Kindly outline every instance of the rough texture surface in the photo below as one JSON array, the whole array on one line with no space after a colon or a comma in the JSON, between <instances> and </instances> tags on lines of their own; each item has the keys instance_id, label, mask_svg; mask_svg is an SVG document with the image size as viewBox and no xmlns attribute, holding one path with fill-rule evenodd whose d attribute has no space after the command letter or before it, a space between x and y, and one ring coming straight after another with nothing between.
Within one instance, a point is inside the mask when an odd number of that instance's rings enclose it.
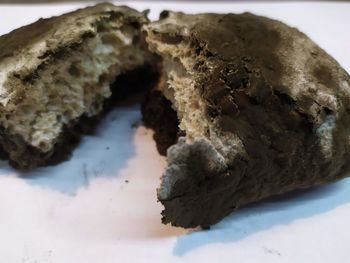
<instances>
[{"instance_id":1,"label":"rough texture surface","mask_svg":"<svg viewBox=\"0 0 350 263\"><path fill-rule=\"evenodd\" d=\"M152 50L163 57L167 86L162 89L177 111L180 124L192 112L198 112L180 128L187 134L191 122L198 121L196 116L205 116L201 119L205 125L198 126L198 132L190 131L193 136L181 138L178 143L168 149L168 166L162 178L161 186L158 190L158 198L164 206L162 222L183 227L209 226L216 223L240 206L269 196L338 180L348 175L350 164L350 114L350 78L337 62L301 32L280 22L246 13L238 15L232 14L212 14L186 15L182 13L163 12L160 20L145 27L148 42ZM195 107L188 102L182 103L183 89L188 89L187 100L196 100ZM190 85L182 85L181 80L186 80Z\"/></svg>"},{"instance_id":2,"label":"rough texture surface","mask_svg":"<svg viewBox=\"0 0 350 263\"><path fill-rule=\"evenodd\" d=\"M27 170L39 165L40 166L55 165L69 159L73 150L79 143L82 135L93 135L100 121L111 109L125 103L132 103L140 101L139 96L144 97L146 93L154 86L158 79L158 72L154 66L148 64L127 72L118 76L111 85L111 97L103 101L103 110L94 116L89 116L84 115L64 126L60 136L57 140L53 150L47 153L44 153L37 149L27 144L19 137L12 139L6 134L1 135L7 139L3 141L3 144L9 143L8 149L14 147L16 151L19 147L13 146L13 142L18 143L23 151L19 151L20 157L20 163L15 159L9 158L8 152L0 152L0 159L9 159L9 162L13 167ZM33 164L30 166L23 166L23 162Z\"/></svg>"},{"instance_id":3,"label":"rough texture surface","mask_svg":"<svg viewBox=\"0 0 350 263\"><path fill-rule=\"evenodd\" d=\"M0 145L4 153L14 166L26 169L49 163L52 158L61 152L57 150L68 143L67 138L72 138L70 130L78 124L89 119L96 119L103 110L104 103L112 94L110 86L117 76L153 61L153 56L149 53L143 37L140 31L141 26L148 21L145 15L127 7L103 3L60 16L47 19L42 19L30 25L20 28L0 37Z\"/></svg>"}]
</instances>

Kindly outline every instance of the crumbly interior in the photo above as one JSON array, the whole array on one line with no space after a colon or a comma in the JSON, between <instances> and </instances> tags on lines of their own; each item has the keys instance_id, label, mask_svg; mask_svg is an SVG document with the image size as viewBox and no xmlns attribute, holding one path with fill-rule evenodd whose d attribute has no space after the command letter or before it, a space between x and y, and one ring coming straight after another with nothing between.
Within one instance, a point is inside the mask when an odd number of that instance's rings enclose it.
<instances>
[{"instance_id":1,"label":"crumbly interior","mask_svg":"<svg viewBox=\"0 0 350 263\"><path fill-rule=\"evenodd\" d=\"M104 101L111 96L110 85L118 75L145 63L147 56L140 40L135 41L140 33L136 29L130 26L124 26L116 30L112 26L106 28L95 37L86 39L80 47L69 55L56 60L54 65L50 65L40 73L40 79L24 88L30 89L30 93L19 103L11 107L7 107L6 112L0 116L0 124L11 133L19 135L30 145L39 149L43 152L51 151L64 126L83 115L90 117L98 114L102 109Z\"/></svg>"},{"instance_id":2,"label":"crumbly interior","mask_svg":"<svg viewBox=\"0 0 350 263\"><path fill-rule=\"evenodd\" d=\"M160 36L155 34L149 29L146 39L150 46L151 50L161 55L163 59L163 79L165 84L158 86L165 97L172 102L172 105L177 114L179 121L179 129L184 132L185 136L186 142L190 144L196 141L204 141L208 144L210 144L217 150L217 154L224 158L229 162L235 159L235 153L245 153L243 144L241 140L236 134L222 131L218 126L217 120L213 120L207 116L206 102L200 93L202 88L196 86L196 79L201 78L200 74L204 74L195 70L196 61L198 60L198 56L193 54L193 50L185 40L180 43L169 43ZM210 70L212 66L210 61L204 61L206 67Z\"/></svg>"},{"instance_id":3,"label":"crumbly interior","mask_svg":"<svg viewBox=\"0 0 350 263\"><path fill-rule=\"evenodd\" d=\"M189 52L189 48L184 44L172 45L158 41L150 36L149 42L163 58L163 78L166 82L165 85L160 85L160 89L166 98L171 101L174 109L177 113L179 121L179 129L186 133L186 139L189 143L197 139L209 137L209 125L205 116L205 103L201 97L197 88L195 87L194 76L191 70L194 64L194 60L190 56L186 58L181 59L181 54Z\"/></svg>"},{"instance_id":4,"label":"crumbly interior","mask_svg":"<svg viewBox=\"0 0 350 263\"><path fill-rule=\"evenodd\" d=\"M193 78L186 71L182 64L168 58L164 62L164 67L167 78L167 85L163 86L163 93L168 99L172 100L174 108L177 112L179 120L179 127L181 130L186 132L187 141L192 141L196 138L201 138L208 135L208 123L204 120L206 119L204 114L205 108L204 102L200 97L194 83Z\"/></svg>"}]
</instances>

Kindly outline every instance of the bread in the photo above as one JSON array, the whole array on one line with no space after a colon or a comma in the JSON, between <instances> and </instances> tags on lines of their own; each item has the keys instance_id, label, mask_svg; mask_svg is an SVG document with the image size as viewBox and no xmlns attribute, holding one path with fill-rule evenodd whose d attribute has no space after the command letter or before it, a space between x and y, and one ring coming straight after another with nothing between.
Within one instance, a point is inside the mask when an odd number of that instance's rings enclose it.
<instances>
[{"instance_id":1,"label":"bread","mask_svg":"<svg viewBox=\"0 0 350 263\"><path fill-rule=\"evenodd\" d=\"M103 109L104 102L111 97L112 92L119 92L110 88L110 84L120 75L152 62L154 58L149 52L140 31L141 26L148 21L145 15L127 7L104 3L59 16L47 19L42 19L30 25L20 28L0 37L0 142L1 150L13 165L22 169L27 169L46 164L55 156L62 154L61 148L70 148L72 131L80 124L92 119L100 114Z\"/></svg>"},{"instance_id":2,"label":"bread","mask_svg":"<svg viewBox=\"0 0 350 263\"><path fill-rule=\"evenodd\" d=\"M177 141L173 130L168 133L173 145L167 151L168 164L158 191L158 199L163 205L163 222L187 228L200 226L207 227L218 222L237 208L270 196L335 181L348 175L350 163L350 78L342 67L303 33L280 22L248 13L240 14L201 14L193 15L164 11L160 20L144 26L150 48L163 58L163 84L157 87L158 96L162 96L171 102L173 110L177 113L180 133L184 135ZM147 109L152 109L152 100L147 100L143 107L147 125L151 122ZM157 135L157 124L151 124ZM162 137L166 136L163 128Z\"/></svg>"},{"instance_id":3,"label":"bread","mask_svg":"<svg viewBox=\"0 0 350 263\"><path fill-rule=\"evenodd\" d=\"M23 169L49 164L55 159L65 157L72 147L77 129L98 119L107 101L125 92L136 79L144 81L140 68L147 67L158 69L158 56L162 57L161 76L158 84L145 98L142 108L144 123L155 130L155 138L159 152L167 155L168 163L158 191L158 199L164 205L163 222L187 228L201 226L207 228L241 206L270 196L334 181L345 177L350 169L350 105L350 77L338 63L301 32L280 22L251 14L206 14L190 15L166 11L162 13L159 21L149 23L145 15L127 7L117 7L111 4L99 4L57 17L41 20L0 37L0 152L13 166ZM116 79L125 85L112 84Z\"/></svg>"}]
</instances>

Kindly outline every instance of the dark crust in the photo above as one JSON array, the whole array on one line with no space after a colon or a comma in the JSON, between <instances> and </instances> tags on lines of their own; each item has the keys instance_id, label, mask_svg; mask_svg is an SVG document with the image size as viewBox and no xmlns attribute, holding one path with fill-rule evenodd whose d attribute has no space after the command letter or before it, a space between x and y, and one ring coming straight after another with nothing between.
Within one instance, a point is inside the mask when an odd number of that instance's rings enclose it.
<instances>
[{"instance_id":1,"label":"dark crust","mask_svg":"<svg viewBox=\"0 0 350 263\"><path fill-rule=\"evenodd\" d=\"M71 122L69 126L64 127L63 131L57 141L53 150L47 153L43 153L37 149L25 143L21 137L8 134L5 129L0 129L0 143L1 147L0 151L2 159L10 159L9 162L13 167L23 170L28 170L39 166L54 165L69 159L73 150L79 143L81 135L94 133L96 127L103 116L113 108L118 106L118 103L126 99L130 96L136 96L136 94L144 93L156 84L158 77L158 72L153 65L145 65L117 77L116 81L111 86L112 96L104 102L103 110L99 115L92 117L83 116ZM8 156L7 152L13 152L15 156Z\"/></svg>"},{"instance_id":2,"label":"dark crust","mask_svg":"<svg viewBox=\"0 0 350 263\"><path fill-rule=\"evenodd\" d=\"M157 148L158 152L162 155L166 155L167 149L174 144L175 144L179 136L179 130L178 126L179 124L176 112L171 108L171 102L164 97L162 93L158 90L152 90L144 97L141 109L143 121L146 127L153 129L154 133L153 137L156 143Z\"/></svg>"},{"instance_id":3,"label":"dark crust","mask_svg":"<svg viewBox=\"0 0 350 263\"><path fill-rule=\"evenodd\" d=\"M96 20L93 26L96 30L96 32L88 31L81 33L80 38L77 38L76 42L72 42L66 45L61 45L54 49L47 50L46 52L38 57L44 61L34 70L28 73L20 75L21 74L15 74L14 76L20 79L25 83L33 83L40 78L40 73L44 70L51 64L58 59L63 59L73 53L81 47L90 38L96 37L96 35L104 30L103 26L107 23L114 20L118 18L120 19L124 18L125 20L123 12L111 11L108 16L101 19ZM139 30L141 27L142 23L134 18L128 18L127 25L131 25Z\"/></svg>"},{"instance_id":4,"label":"dark crust","mask_svg":"<svg viewBox=\"0 0 350 263\"><path fill-rule=\"evenodd\" d=\"M59 16L39 20L33 23L14 30L6 35L0 36L0 60L18 55L22 51L27 49L34 43L42 41L48 41L47 46L42 52L39 58L44 59L53 55L59 54L65 47L73 45L80 42L82 38L89 37L93 35L96 30L103 29L103 24L110 20L120 20L121 25L126 24L133 25L136 27L148 21L144 14L125 6L115 6L109 3L102 3L96 5L81 9ZM57 39L57 31L63 34ZM69 29L76 29L77 25L79 29L73 32ZM93 23L87 26L88 20ZM87 30L80 29L83 25Z\"/></svg>"},{"instance_id":5,"label":"dark crust","mask_svg":"<svg viewBox=\"0 0 350 263\"><path fill-rule=\"evenodd\" d=\"M249 14L237 15L206 14L199 19L195 16L184 18L198 20L188 28L190 36L183 36L169 25L169 33L153 32L162 42L187 41L190 45L197 62L194 70L198 73L197 86L203 98L207 103L207 118L217 125L217 131L223 138L229 134L235 134L242 141L245 151L237 154L233 161L229 162L225 171L212 173L208 167L211 157L199 144L186 145L186 151L180 151L171 158L167 171L163 177L161 187L158 192L158 198L164 206L162 222L187 228L200 226L207 227L219 221L238 207L273 195L334 181L347 176L350 158L347 139L350 132L349 97L341 93L338 84L330 72L335 68L342 72L345 80L349 81L349 76L323 51L314 44L314 48L327 63L320 67L319 57L315 57L311 65L315 67L314 76L337 96L344 104L346 108L337 113L337 127L331 132L334 140L331 152L333 158L326 158L322 150L319 138L316 133L318 126L309 106L315 103L321 123L336 113L331 106L317 104L311 92L296 100L289 95L294 87L284 87L280 78L288 74L278 54L280 45L288 45L287 35L281 36L276 27L281 27L294 37L305 37L303 34L278 22ZM206 61L211 61L214 68L211 75L206 67ZM164 12L161 19L166 19L169 14Z\"/></svg>"}]
</instances>

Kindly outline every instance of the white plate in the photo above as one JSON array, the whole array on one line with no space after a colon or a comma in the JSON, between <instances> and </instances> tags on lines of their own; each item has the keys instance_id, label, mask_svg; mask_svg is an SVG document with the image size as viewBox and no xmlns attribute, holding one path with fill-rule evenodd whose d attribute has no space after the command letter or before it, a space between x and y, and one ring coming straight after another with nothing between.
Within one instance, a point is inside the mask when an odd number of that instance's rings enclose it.
<instances>
[{"instance_id":1,"label":"white plate","mask_svg":"<svg viewBox=\"0 0 350 263\"><path fill-rule=\"evenodd\" d=\"M209 231L189 231L162 225L160 221L161 205L156 202L156 189L166 160L157 154L151 132L140 126L133 128L133 124L140 121L139 105L117 108L104 119L96 136L85 136L70 160L54 167L40 168L24 175L12 169L4 162L0 169L0 263L73 263L154 262L265 262L350 262L350 232L349 228L350 210L350 180L346 179L334 184L305 192L263 202L240 210L228 217ZM248 11L282 20L306 33L350 71L350 3L226 3L124 2L140 10L151 8L150 18L156 19L162 9L171 9L189 12L237 12ZM0 5L0 34L6 33L15 28L40 18L58 14L85 5L64 3L43 5Z\"/></svg>"}]
</instances>

